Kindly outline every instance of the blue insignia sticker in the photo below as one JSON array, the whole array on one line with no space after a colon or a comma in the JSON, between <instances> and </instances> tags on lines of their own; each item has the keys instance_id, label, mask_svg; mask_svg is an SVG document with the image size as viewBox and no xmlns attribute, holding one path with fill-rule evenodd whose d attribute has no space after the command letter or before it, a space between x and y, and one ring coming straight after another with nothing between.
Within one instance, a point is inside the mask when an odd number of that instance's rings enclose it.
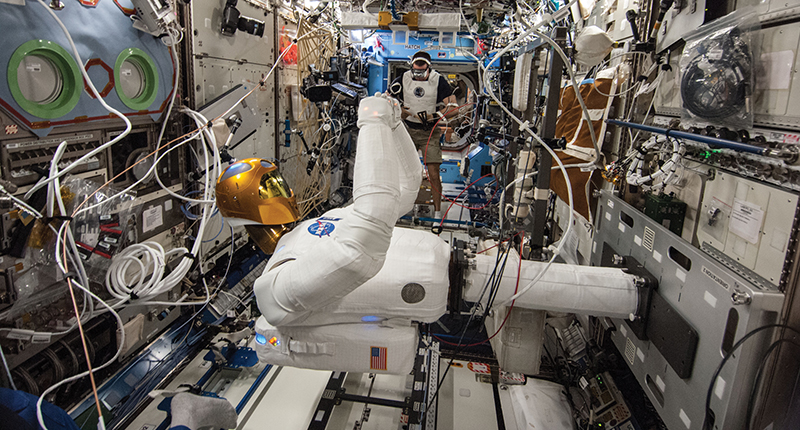
<instances>
[{"instance_id":1,"label":"blue insignia sticker","mask_svg":"<svg viewBox=\"0 0 800 430\"><path fill-rule=\"evenodd\" d=\"M308 227L308 232L313 235L321 237L325 236L329 236L334 231L335 227L333 223L321 221L322 220L317 220L317 222L312 224Z\"/></svg>"},{"instance_id":2,"label":"blue insignia sticker","mask_svg":"<svg viewBox=\"0 0 800 430\"><path fill-rule=\"evenodd\" d=\"M416 87L415 89L414 87L413 93L416 97L420 98L424 96L425 94L425 90L421 87Z\"/></svg>"}]
</instances>

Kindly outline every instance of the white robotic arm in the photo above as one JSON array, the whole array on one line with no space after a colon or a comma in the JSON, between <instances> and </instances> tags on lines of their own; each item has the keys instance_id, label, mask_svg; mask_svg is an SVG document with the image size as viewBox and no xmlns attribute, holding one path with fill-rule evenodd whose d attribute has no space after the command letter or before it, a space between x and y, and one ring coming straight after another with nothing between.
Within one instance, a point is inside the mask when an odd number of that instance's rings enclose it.
<instances>
[{"instance_id":1,"label":"white robotic arm","mask_svg":"<svg viewBox=\"0 0 800 430\"><path fill-rule=\"evenodd\" d=\"M377 274L383 266L395 223L400 216L412 209L421 180L422 167L410 138L400 123L400 106L394 99L376 96L364 99L359 106L359 132L357 148L353 191L354 203L345 210L338 225L329 240L319 241L300 255L281 255L282 245L292 246L292 241L303 240L305 232L299 229L287 234L281 241L266 272L257 280L254 287L259 307L271 324L277 326L290 325L306 316L308 312L322 307L343 297Z\"/></svg>"},{"instance_id":2,"label":"white robotic arm","mask_svg":"<svg viewBox=\"0 0 800 430\"><path fill-rule=\"evenodd\" d=\"M257 350L261 359L274 364L329 370L406 374L411 369L418 346L417 328L412 322L435 322L445 313L449 283L448 269L450 246L431 232L393 227L400 216L412 209L421 181L422 166L407 131L400 124L400 107L395 100L377 96L364 99L359 107L359 133L355 168L353 205L329 211L322 217L304 222L282 237L264 272L253 284L258 304L265 318L259 318L256 325ZM573 311L612 316L626 316L637 311L637 293L633 277L617 269L553 265L546 276L517 301L517 306L545 310ZM476 256L467 275L464 299L480 302L480 291L493 271L494 257ZM520 289L533 279L544 267L545 263L522 261ZM517 271L505 275L499 284L498 299L502 300L513 295Z\"/></svg>"}]
</instances>

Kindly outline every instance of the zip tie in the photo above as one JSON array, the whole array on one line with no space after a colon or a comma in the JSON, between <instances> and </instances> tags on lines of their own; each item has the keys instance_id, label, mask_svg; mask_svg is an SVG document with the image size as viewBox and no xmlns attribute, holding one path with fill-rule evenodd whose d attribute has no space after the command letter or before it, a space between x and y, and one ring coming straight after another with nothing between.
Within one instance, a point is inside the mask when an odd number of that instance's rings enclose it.
<instances>
[{"instance_id":1,"label":"zip tie","mask_svg":"<svg viewBox=\"0 0 800 430\"><path fill-rule=\"evenodd\" d=\"M523 124L520 125L520 132L525 132L530 130L530 122L526 120Z\"/></svg>"}]
</instances>

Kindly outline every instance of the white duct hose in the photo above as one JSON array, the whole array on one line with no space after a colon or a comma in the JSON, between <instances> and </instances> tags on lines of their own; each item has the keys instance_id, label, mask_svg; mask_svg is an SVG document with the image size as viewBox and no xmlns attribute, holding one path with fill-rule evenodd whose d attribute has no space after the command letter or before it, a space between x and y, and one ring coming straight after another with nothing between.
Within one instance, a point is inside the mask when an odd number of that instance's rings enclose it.
<instances>
[{"instance_id":1,"label":"white duct hose","mask_svg":"<svg viewBox=\"0 0 800 430\"><path fill-rule=\"evenodd\" d=\"M562 312L567 312L619 318L626 318L637 312L638 294L634 282L634 276L615 268L607 268L558 264L552 264L542 278L524 294L516 299L514 307ZM497 257L479 254L475 256L476 262L467 275L467 286L464 293L464 299L473 302L481 300L481 292L495 269ZM519 255L511 250L505 271L500 283L495 303L502 303L513 295L517 284L516 270L510 270L519 264ZM547 263L523 260L520 273L519 286L527 285L543 270Z\"/></svg>"},{"instance_id":2,"label":"white duct hose","mask_svg":"<svg viewBox=\"0 0 800 430\"><path fill-rule=\"evenodd\" d=\"M408 205L414 173L408 174L400 170L414 165L408 157L414 150L410 139L395 131L400 127L400 107L396 101L377 96L364 99L359 106L359 133L353 186L354 204L348 207L339 227L332 234L332 240L326 241L295 259L271 268L256 280L254 289L260 310L272 326L290 325L292 321L302 318L309 311L317 309L343 297L374 276L383 266L395 223L401 214L400 205ZM278 250L284 240L290 240L291 232L278 243ZM412 189L415 196L419 185ZM405 184L401 193L400 183Z\"/></svg>"},{"instance_id":3,"label":"white duct hose","mask_svg":"<svg viewBox=\"0 0 800 430\"><path fill-rule=\"evenodd\" d=\"M534 179L532 174L536 165L536 151L532 150L521 150L517 159L516 178L515 182L521 182L513 193L513 197L514 203L509 214L513 217L520 219L528 216L530 207L534 200Z\"/></svg>"},{"instance_id":4,"label":"white duct hose","mask_svg":"<svg viewBox=\"0 0 800 430\"><path fill-rule=\"evenodd\" d=\"M641 152L638 153L628 169L626 177L626 182L630 185L639 186L655 180L666 174L668 176L661 182L666 183L671 179L680 163L682 155L684 151L677 139L672 139L672 150L670 159L665 163L655 172L643 177L642 170L645 164L645 154L653 148L667 141L665 137L657 136L659 137L653 137L644 144Z\"/></svg>"}]
</instances>

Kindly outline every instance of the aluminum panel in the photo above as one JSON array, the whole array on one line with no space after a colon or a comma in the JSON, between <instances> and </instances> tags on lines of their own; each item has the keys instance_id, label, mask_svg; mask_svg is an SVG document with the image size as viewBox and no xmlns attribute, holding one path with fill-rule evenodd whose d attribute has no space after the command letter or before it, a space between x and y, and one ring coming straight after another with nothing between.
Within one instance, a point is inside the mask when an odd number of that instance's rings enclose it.
<instances>
[{"instance_id":1,"label":"aluminum panel","mask_svg":"<svg viewBox=\"0 0 800 430\"><path fill-rule=\"evenodd\" d=\"M674 5L666 14L660 30L657 37L657 51L664 50L677 41L681 39L687 34L697 29L704 22L705 14L705 0L685 0L674 4L682 3L682 7L679 9ZM658 7L656 3L654 7Z\"/></svg>"},{"instance_id":2,"label":"aluminum panel","mask_svg":"<svg viewBox=\"0 0 800 430\"><path fill-rule=\"evenodd\" d=\"M196 62L195 74L196 80L195 90L198 106L205 104L239 84L243 85L249 90L256 86L262 77L270 71L268 67L252 64L239 64L224 60L206 58ZM255 109L263 118L263 122L253 135L237 146L231 154L237 158L257 157L270 158L274 156L274 125L275 117L273 100L275 93L273 80L271 76L264 86L260 87L245 100L249 108Z\"/></svg>"},{"instance_id":3,"label":"aluminum panel","mask_svg":"<svg viewBox=\"0 0 800 430\"><path fill-rule=\"evenodd\" d=\"M679 64L682 49L670 52L668 57L671 69L659 71L664 75L661 82L656 90L655 99L653 103L656 113L664 115L680 116L680 110L682 103L680 92L680 88L678 84L676 75L680 69Z\"/></svg>"},{"instance_id":4,"label":"aluminum panel","mask_svg":"<svg viewBox=\"0 0 800 430\"><path fill-rule=\"evenodd\" d=\"M704 404L711 377L723 357L722 346L729 314L733 309L738 315L738 324L732 328L736 341L755 328L776 322L785 297L775 288L760 289L726 268L721 264L626 203L604 191L598 206L598 227L593 246L592 262L599 266L604 242L610 244L618 253L634 257L654 276L659 279L658 293L699 332L699 341L691 377L683 380L673 371L664 358L650 342L640 341L622 321L616 320L617 329L610 337L620 351L632 350L629 366L668 428L681 429L700 429L705 415ZM743 427L747 399L754 375L766 347L767 336L756 336L723 368L710 404L716 415L716 428L735 429ZM735 289L749 294L752 300L749 305L734 305L730 297ZM633 227L622 231L618 227L621 211L634 219ZM654 231L652 251L642 246L645 228ZM690 265L677 263L677 251L691 261Z\"/></svg>"},{"instance_id":5,"label":"aluminum panel","mask_svg":"<svg viewBox=\"0 0 800 430\"><path fill-rule=\"evenodd\" d=\"M272 66L274 28L272 15L264 9L254 6L246 1L240 1L236 6L243 16L257 19L265 22L264 37L258 37L238 30L232 37L221 34L222 16L225 4L224 0L215 2L190 2L190 9L193 28L192 47L192 55L231 60L236 62L253 63L268 66Z\"/></svg>"},{"instance_id":6,"label":"aluminum panel","mask_svg":"<svg viewBox=\"0 0 800 430\"><path fill-rule=\"evenodd\" d=\"M703 199L699 212L699 227L697 231L697 239L700 244L706 243L721 251L735 262L777 286L780 282L789 246L789 240L793 233L794 219L798 202L797 194L773 187L760 182L736 176L724 171L717 171L714 178L707 181ZM734 233L730 223L731 217L735 212L737 201L753 207L763 212L761 223L752 218L753 228L758 230L758 239L753 243ZM716 217L711 215L717 211Z\"/></svg>"},{"instance_id":7,"label":"aluminum panel","mask_svg":"<svg viewBox=\"0 0 800 430\"><path fill-rule=\"evenodd\" d=\"M768 28L759 31L760 43L760 60L756 64L758 68L756 87L753 93L754 109L754 120L755 124L773 125L800 126L800 102L792 99L797 98L800 84L797 80L798 59L797 54L800 37L800 27L794 24L789 24L781 26Z\"/></svg>"}]
</instances>

